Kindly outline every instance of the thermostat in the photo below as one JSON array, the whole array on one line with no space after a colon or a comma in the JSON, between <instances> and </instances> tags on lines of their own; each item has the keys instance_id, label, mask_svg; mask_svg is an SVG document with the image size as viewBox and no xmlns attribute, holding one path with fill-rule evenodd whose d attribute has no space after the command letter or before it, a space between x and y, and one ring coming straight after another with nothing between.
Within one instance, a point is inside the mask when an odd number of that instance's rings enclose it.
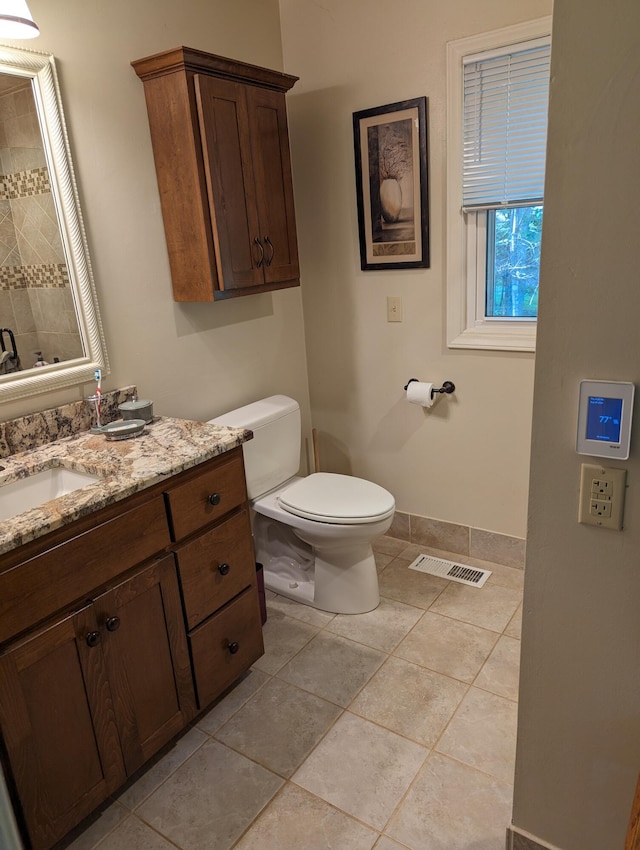
<instances>
[{"instance_id":1,"label":"thermostat","mask_svg":"<svg viewBox=\"0 0 640 850\"><path fill-rule=\"evenodd\" d=\"M635 388L633 383L584 380L580 382L577 440L576 449L578 453L592 456L625 459L629 458L634 392Z\"/></svg>"}]
</instances>

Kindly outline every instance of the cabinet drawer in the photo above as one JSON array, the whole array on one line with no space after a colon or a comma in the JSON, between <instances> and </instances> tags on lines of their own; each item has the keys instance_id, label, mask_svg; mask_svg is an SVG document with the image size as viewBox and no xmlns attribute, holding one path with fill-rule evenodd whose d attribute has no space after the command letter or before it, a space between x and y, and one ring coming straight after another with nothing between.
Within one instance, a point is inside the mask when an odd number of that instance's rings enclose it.
<instances>
[{"instance_id":1,"label":"cabinet drawer","mask_svg":"<svg viewBox=\"0 0 640 850\"><path fill-rule=\"evenodd\" d=\"M187 543L177 547L176 551L188 628L193 628L248 586L255 583L255 566L251 541L251 530L247 511L243 510L231 518Z\"/></svg>"},{"instance_id":2,"label":"cabinet drawer","mask_svg":"<svg viewBox=\"0 0 640 850\"><path fill-rule=\"evenodd\" d=\"M180 540L206 525L216 520L236 507L244 503L246 499L246 490L241 449L235 449L232 457L216 461L198 475L180 485L169 490L166 495L173 532L173 540Z\"/></svg>"},{"instance_id":3,"label":"cabinet drawer","mask_svg":"<svg viewBox=\"0 0 640 850\"><path fill-rule=\"evenodd\" d=\"M30 627L77 600L91 594L94 590L128 569L162 551L170 542L168 525L162 496L158 495L153 499L66 541L0 574L0 643Z\"/></svg>"},{"instance_id":4,"label":"cabinet drawer","mask_svg":"<svg viewBox=\"0 0 640 850\"><path fill-rule=\"evenodd\" d=\"M197 694L198 708L203 709L258 659L264 652L259 607L256 588L252 586L225 608L193 631L188 637L191 648Z\"/></svg>"}]
</instances>

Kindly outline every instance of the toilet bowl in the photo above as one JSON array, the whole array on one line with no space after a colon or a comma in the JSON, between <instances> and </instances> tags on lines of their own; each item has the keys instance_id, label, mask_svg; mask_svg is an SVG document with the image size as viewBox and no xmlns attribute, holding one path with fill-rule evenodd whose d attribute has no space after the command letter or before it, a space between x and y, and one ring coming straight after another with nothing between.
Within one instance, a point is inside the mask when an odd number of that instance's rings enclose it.
<instances>
[{"instance_id":1,"label":"toilet bowl","mask_svg":"<svg viewBox=\"0 0 640 850\"><path fill-rule=\"evenodd\" d=\"M294 400L284 396L272 396L211 420L215 424L253 430L254 438L243 445L248 493L253 514L252 520L256 558L263 566L265 587L281 595L332 613L355 614L373 610L379 603L377 571L371 543L375 538L389 529L395 510L394 496L376 484L359 478L331 473L315 473L303 478L298 476L301 428L299 406Z\"/></svg>"}]
</instances>

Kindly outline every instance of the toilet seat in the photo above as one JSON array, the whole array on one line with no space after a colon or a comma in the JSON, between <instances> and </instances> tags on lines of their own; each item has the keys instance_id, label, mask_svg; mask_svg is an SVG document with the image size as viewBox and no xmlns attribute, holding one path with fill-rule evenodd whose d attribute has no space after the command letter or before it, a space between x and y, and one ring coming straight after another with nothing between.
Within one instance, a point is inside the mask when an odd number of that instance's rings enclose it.
<instances>
[{"instance_id":1,"label":"toilet seat","mask_svg":"<svg viewBox=\"0 0 640 850\"><path fill-rule=\"evenodd\" d=\"M284 510L297 516L316 521L336 524L353 525L379 521L391 515L395 509L395 502L393 496L383 488L372 482L350 476L331 473L313 473L307 477L298 480L278 496L278 501Z\"/></svg>"}]
</instances>

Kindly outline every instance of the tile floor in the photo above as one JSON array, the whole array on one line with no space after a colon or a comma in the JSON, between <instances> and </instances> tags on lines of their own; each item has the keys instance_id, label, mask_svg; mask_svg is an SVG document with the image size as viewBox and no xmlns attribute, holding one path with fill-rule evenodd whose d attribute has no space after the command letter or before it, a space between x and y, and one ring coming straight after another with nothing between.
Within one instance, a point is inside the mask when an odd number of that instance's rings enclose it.
<instances>
[{"instance_id":1,"label":"tile floor","mask_svg":"<svg viewBox=\"0 0 640 850\"><path fill-rule=\"evenodd\" d=\"M382 600L377 611L357 616L329 615L269 593L264 655L240 683L117 797L69 846L69 850L363 850L504 850L506 828L510 820L515 740L523 571L456 556L450 558L494 570L483 588L473 588L406 569L419 552L449 556L385 536L375 544Z\"/></svg>"}]
</instances>

